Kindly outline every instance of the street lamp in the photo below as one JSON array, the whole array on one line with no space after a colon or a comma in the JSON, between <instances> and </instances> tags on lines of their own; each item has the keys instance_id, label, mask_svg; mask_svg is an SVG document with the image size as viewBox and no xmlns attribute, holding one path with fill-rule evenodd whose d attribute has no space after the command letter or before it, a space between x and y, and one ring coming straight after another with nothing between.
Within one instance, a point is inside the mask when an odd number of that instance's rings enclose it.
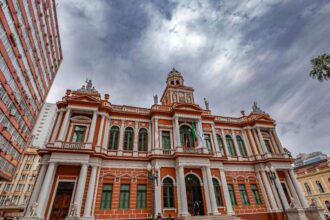
<instances>
[{"instance_id":1,"label":"street lamp","mask_svg":"<svg viewBox=\"0 0 330 220\"><path fill-rule=\"evenodd\" d=\"M289 219L286 212L283 202L281 195L279 194L279 190L275 182L276 178L277 178L276 173L276 171L274 167L270 167L270 169L267 165L265 168L266 171L269 175L269 177L272 181L275 186L278 196L279 197L282 208L282 209L284 213L285 220Z\"/></svg>"},{"instance_id":2,"label":"street lamp","mask_svg":"<svg viewBox=\"0 0 330 220\"><path fill-rule=\"evenodd\" d=\"M158 177L159 167L157 163L153 168L149 162L147 166L148 176L148 180L152 182L152 220L156 219L155 218L155 182L156 180L156 185L158 185Z\"/></svg>"}]
</instances>

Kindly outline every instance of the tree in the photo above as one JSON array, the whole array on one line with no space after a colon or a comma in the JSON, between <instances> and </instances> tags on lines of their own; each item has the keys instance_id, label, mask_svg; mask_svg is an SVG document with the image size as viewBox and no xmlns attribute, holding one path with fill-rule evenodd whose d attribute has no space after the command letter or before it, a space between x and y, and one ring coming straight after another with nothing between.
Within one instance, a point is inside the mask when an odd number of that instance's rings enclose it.
<instances>
[{"instance_id":1,"label":"tree","mask_svg":"<svg viewBox=\"0 0 330 220\"><path fill-rule=\"evenodd\" d=\"M323 54L311 60L311 61L313 69L310 72L310 76L314 79L316 79L322 82L325 80L330 80L330 55L326 54Z\"/></svg>"}]
</instances>

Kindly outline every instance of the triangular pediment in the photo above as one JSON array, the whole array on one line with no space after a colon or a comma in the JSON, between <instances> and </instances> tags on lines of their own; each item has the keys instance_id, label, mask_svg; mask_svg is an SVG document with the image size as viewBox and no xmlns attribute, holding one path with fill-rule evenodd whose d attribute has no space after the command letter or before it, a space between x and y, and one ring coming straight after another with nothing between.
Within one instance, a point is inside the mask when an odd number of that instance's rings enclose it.
<instances>
[{"instance_id":1,"label":"triangular pediment","mask_svg":"<svg viewBox=\"0 0 330 220\"><path fill-rule=\"evenodd\" d=\"M182 103L178 104L175 104L173 107L174 110L182 110L197 111L203 111L203 109L202 109L197 105L195 105L187 103Z\"/></svg>"},{"instance_id":2,"label":"triangular pediment","mask_svg":"<svg viewBox=\"0 0 330 220\"><path fill-rule=\"evenodd\" d=\"M94 96L82 95L83 96L78 96L70 97L70 100L79 101L88 102L99 103L100 101L99 99Z\"/></svg>"}]
</instances>

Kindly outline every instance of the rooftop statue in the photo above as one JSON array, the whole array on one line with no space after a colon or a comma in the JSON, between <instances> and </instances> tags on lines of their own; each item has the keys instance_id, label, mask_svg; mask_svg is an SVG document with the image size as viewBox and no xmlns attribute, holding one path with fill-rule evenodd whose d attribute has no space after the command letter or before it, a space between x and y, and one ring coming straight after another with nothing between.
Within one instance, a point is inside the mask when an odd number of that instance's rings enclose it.
<instances>
[{"instance_id":1,"label":"rooftop statue","mask_svg":"<svg viewBox=\"0 0 330 220\"><path fill-rule=\"evenodd\" d=\"M209 110L209 104L208 100L204 97L204 101L206 110Z\"/></svg>"},{"instance_id":2,"label":"rooftop statue","mask_svg":"<svg viewBox=\"0 0 330 220\"><path fill-rule=\"evenodd\" d=\"M85 85L81 85L83 86L79 89L78 90L78 91L85 92L93 93L97 93L97 92L94 86L93 85L92 80L90 80L87 78L85 82L87 84Z\"/></svg>"},{"instance_id":3,"label":"rooftop statue","mask_svg":"<svg viewBox=\"0 0 330 220\"><path fill-rule=\"evenodd\" d=\"M256 101L254 101L253 104L252 108L252 112L261 113L266 113L260 109L260 106L259 108Z\"/></svg>"}]
</instances>

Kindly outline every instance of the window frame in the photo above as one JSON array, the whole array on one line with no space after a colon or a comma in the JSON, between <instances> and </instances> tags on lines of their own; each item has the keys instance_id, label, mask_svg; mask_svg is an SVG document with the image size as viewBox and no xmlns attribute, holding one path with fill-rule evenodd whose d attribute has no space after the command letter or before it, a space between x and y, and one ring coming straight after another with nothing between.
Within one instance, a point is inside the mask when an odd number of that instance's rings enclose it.
<instances>
[{"instance_id":1,"label":"window frame","mask_svg":"<svg viewBox=\"0 0 330 220\"><path fill-rule=\"evenodd\" d=\"M113 126L110 128L109 137L108 146L108 150L117 150L118 148L119 143L120 129L118 126Z\"/></svg>"},{"instance_id":2,"label":"window frame","mask_svg":"<svg viewBox=\"0 0 330 220\"><path fill-rule=\"evenodd\" d=\"M255 182L254 184L250 184L251 191L253 195L254 200L257 205L261 205L262 203L262 202L258 188L257 184Z\"/></svg>"},{"instance_id":3,"label":"window frame","mask_svg":"<svg viewBox=\"0 0 330 220\"><path fill-rule=\"evenodd\" d=\"M120 190L119 205L119 209L124 210L126 210L130 208L130 195L131 189L130 184L121 184L120 186ZM126 195L128 195L128 198L122 198ZM126 185L128 189L124 189L124 188ZM127 204L127 208L126 206Z\"/></svg>"},{"instance_id":4,"label":"window frame","mask_svg":"<svg viewBox=\"0 0 330 220\"><path fill-rule=\"evenodd\" d=\"M100 204L100 210L110 210L111 208L112 201L113 189L113 184L105 183L104 183L102 187L101 201ZM111 189L105 189L105 186L111 186ZM107 196L109 197L108 202L107 200Z\"/></svg>"},{"instance_id":5,"label":"window frame","mask_svg":"<svg viewBox=\"0 0 330 220\"><path fill-rule=\"evenodd\" d=\"M219 182L216 178L212 178L212 181L215 195L217 207L223 207L223 202L222 198L221 187Z\"/></svg>"},{"instance_id":6,"label":"window frame","mask_svg":"<svg viewBox=\"0 0 330 220\"><path fill-rule=\"evenodd\" d=\"M138 184L137 187L136 205L136 208L139 209L146 209L147 207L147 184ZM139 189L139 187L140 187L142 186L145 188L143 189Z\"/></svg>"},{"instance_id":7,"label":"window frame","mask_svg":"<svg viewBox=\"0 0 330 220\"><path fill-rule=\"evenodd\" d=\"M162 182L163 192L163 207L164 209L168 209L175 208L174 193L174 181L169 177L165 177Z\"/></svg>"}]
</instances>

